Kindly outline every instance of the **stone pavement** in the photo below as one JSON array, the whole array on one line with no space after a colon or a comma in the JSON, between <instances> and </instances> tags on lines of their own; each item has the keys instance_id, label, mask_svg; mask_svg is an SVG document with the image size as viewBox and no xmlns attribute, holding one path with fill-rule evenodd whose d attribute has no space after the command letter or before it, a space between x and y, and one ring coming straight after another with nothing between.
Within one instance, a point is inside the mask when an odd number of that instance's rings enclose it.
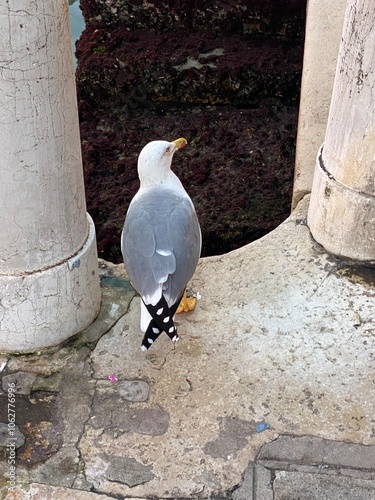
<instances>
[{"instance_id":1,"label":"stone pavement","mask_svg":"<svg viewBox=\"0 0 375 500\"><path fill-rule=\"evenodd\" d=\"M106 498L147 499L278 500L375 500L375 378L373 309L375 290L375 269L340 261L328 255L312 240L305 221L308 201L306 197L289 219L266 237L227 255L202 259L190 287L202 296L195 311L178 316L180 341L175 347L164 334L145 354L140 349L139 300L129 285L122 267L101 262L103 301L100 316L88 330L54 352L25 356L0 356L1 381L0 412L0 499L84 499ZM15 388L16 433L10 436L8 406L9 387ZM15 471L11 470L12 446L18 449ZM15 476L16 488L9 488Z\"/></svg>"}]
</instances>

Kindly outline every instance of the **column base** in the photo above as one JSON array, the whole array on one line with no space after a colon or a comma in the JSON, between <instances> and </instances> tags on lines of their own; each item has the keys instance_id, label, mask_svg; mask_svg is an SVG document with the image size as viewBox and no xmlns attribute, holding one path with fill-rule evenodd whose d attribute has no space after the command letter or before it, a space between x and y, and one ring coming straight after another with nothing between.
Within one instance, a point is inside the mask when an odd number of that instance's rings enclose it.
<instances>
[{"instance_id":1,"label":"column base","mask_svg":"<svg viewBox=\"0 0 375 500\"><path fill-rule=\"evenodd\" d=\"M87 214L89 229L89 234L86 242L77 254L56 266L23 275L0 275L0 352L7 353L31 353L43 349L55 346L85 329L96 317L100 308L101 297L96 245L95 228L91 217Z\"/></svg>"},{"instance_id":2,"label":"column base","mask_svg":"<svg viewBox=\"0 0 375 500\"><path fill-rule=\"evenodd\" d=\"M375 198L368 194L356 191L336 181L326 168L322 159L323 144L318 153L308 214L308 225L315 240L323 246L328 252L338 256L359 261L371 263L375 263Z\"/></svg>"}]
</instances>

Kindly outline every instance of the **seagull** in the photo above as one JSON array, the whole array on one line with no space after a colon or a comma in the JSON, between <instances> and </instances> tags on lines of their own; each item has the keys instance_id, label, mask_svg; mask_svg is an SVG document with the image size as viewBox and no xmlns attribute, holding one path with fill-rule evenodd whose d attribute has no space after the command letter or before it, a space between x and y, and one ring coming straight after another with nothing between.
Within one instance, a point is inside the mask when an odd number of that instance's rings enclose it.
<instances>
[{"instance_id":1,"label":"seagull","mask_svg":"<svg viewBox=\"0 0 375 500\"><path fill-rule=\"evenodd\" d=\"M126 216L121 238L121 248L126 269L132 284L141 297L141 313L140 328L145 334L140 349L147 350L163 331L176 343L179 338L173 318L185 292L187 284L194 274L200 256L202 240L200 226L193 203L179 179L171 169L171 165L174 153L187 144L186 139L180 138L171 142L160 140L150 142L142 150L138 159L138 171L140 187L130 204Z\"/></svg>"}]
</instances>

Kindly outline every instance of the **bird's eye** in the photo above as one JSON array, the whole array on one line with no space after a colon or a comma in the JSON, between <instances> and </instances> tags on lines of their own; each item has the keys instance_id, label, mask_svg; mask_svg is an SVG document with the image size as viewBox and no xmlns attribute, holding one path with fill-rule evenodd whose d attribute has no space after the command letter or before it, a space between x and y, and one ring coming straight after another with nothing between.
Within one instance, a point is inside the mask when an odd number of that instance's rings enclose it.
<instances>
[{"instance_id":1,"label":"bird's eye","mask_svg":"<svg viewBox=\"0 0 375 500\"><path fill-rule=\"evenodd\" d=\"M166 149L166 153L169 153L171 151L171 147L169 145Z\"/></svg>"}]
</instances>

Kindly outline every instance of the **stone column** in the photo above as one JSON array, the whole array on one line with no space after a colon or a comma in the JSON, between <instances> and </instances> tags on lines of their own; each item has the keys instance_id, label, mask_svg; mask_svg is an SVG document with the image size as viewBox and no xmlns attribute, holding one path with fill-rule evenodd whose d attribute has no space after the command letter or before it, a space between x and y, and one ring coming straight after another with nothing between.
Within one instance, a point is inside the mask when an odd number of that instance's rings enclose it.
<instances>
[{"instance_id":1,"label":"stone column","mask_svg":"<svg viewBox=\"0 0 375 500\"><path fill-rule=\"evenodd\" d=\"M326 134L324 143L318 154L308 215L308 223L314 238L328 251L336 255L362 261L375 261L375 87L375 2L371 0L348 0L344 25Z\"/></svg>"},{"instance_id":2,"label":"stone column","mask_svg":"<svg viewBox=\"0 0 375 500\"><path fill-rule=\"evenodd\" d=\"M26 9L25 0L10 0L0 4L0 135L1 139L0 176L0 352L33 352L46 347L54 346L87 327L97 315L100 305L100 288L98 276L95 231L92 220L86 213L76 95L67 0L28 0Z\"/></svg>"},{"instance_id":3,"label":"stone column","mask_svg":"<svg viewBox=\"0 0 375 500\"><path fill-rule=\"evenodd\" d=\"M345 10L346 0L309 0L307 9L303 66L296 150L295 172L293 188L292 209L294 209L303 196L311 192L317 151L324 140L325 133L333 86Z\"/></svg>"}]
</instances>

